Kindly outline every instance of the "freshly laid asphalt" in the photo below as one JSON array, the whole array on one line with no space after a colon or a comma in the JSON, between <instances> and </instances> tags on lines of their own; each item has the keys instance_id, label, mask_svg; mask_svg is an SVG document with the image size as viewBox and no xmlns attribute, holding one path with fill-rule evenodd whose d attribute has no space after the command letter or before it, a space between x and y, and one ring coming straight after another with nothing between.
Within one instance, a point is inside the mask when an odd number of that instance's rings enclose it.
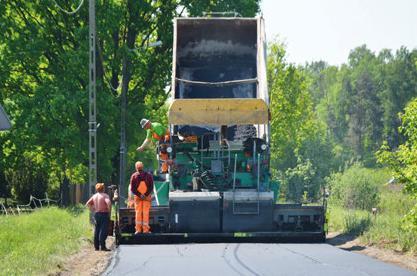
<instances>
[{"instance_id":1,"label":"freshly laid asphalt","mask_svg":"<svg viewBox=\"0 0 417 276\"><path fill-rule=\"evenodd\" d=\"M377 276L388 275L417 275L412 272L397 266L379 261L367 256L342 250L336 247L326 244L289 244L220 243L216 244L178 244L156 245L123 245L119 246L112 261L104 275L161 275L165 276L172 275L195 275L199 276L208 275L212 276L231 275L334 275L340 276L345 275L373 275Z\"/></svg>"}]
</instances>

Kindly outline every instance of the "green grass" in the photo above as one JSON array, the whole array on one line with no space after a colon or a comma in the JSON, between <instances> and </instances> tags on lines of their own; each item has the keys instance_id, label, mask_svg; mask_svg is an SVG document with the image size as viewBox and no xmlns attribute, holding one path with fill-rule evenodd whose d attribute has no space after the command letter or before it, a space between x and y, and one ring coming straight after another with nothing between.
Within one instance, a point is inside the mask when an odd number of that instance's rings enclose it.
<instances>
[{"instance_id":1,"label":"green grass","mask_svg":"<svg viewBox=\"0 0 417 276\"><path fill-rule=\"evenodd\" d=\"M76 208L69 210L60 209L53 207L35 211L34 213L20 216L0 216L0 275L44 275L57 269L57 266L63 263L64 257L77 251L85 239L91 236L91 230L88 219L88 212L81 212Z\"/></svg>"},{"instance_id":2,"label":"green grass","mask_svg":"<svg viewBox=\"0 0 417 276\"><path fill-rule=\"evenodd\" d=\"M332 205L329 206L329 227L330 231L336 231L357 236L359 236L361 241L368 244L372 244L381 247L406 252L417 253L417 233L413 233L402 228L403 220L404 215L410 210L415 203L411 198L400 191L391 191L385 188L380 192L380 201L377 207L378 211L376 217L367 211L361 210L352 210Z\"/></svg>"},{"instance_id":3,"label":"green grass","mask_svg":"<svg viewBox=\"0 0 417 276\"><path fill-rule=\"evenodd\" d=\"M328 211L329 231L335 231L355 235L360 235L364 233L370 227L371 223L371 216L368 212L361 210L353 210L331 205L328 207Z\"/></svg>"}]
</instances>

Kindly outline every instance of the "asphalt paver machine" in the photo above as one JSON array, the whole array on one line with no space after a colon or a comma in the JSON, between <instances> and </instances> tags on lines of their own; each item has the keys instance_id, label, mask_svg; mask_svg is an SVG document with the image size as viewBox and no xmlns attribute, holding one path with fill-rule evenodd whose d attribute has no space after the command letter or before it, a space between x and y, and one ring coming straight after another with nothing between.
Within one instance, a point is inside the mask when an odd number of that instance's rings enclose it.
<instances>
[{"instance_id":1,"label":"asphalt paver machine","mask_svg":"<svg viewBox=\"0 0 417 276\"><path fill-rule=\"evenodd\" d=\"M270 166L270 117L266 67L266 41L264 33L264 22L262 18L175 18L174 23L172 89L168 118L171 137L169 145L158 150L165 150L174 163L167 174L156 176L150 219L152 234L134 235L135 212L133 208L119 207L116 234L118 243L140 243L194 241L204 240L210 242L230 239L244 241L274 241L281 239L320 241L325 240L325 204L314 206L305 206L301 204L278 204L279 184L271 179Z\"/></svg>"}]
</instances>

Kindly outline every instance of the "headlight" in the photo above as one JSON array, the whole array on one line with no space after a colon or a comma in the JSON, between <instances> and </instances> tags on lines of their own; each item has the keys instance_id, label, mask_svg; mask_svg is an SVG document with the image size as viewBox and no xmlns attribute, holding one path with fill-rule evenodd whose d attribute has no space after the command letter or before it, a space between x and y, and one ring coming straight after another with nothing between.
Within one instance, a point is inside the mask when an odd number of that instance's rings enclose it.
<instances>
[{"instance_id":1,"label":"headlight","mask_svg":"<svg viewBox=\"0 0 417 276\"><path fill-rule=\"evenodd\" d=\"M266 144L262 144L261 147L261 148L264 152L267 148L267 145Z\"/></svg>"},{"instance_id":2,"label":"headlight","mask_svg":"<svg viewBox=\"0 0 417 276\"><path fill-rule=\"evenodd\" d=\"M167 152L170 153L173 151L172 147L167 147Z\"/></svg>"}]
</instances>

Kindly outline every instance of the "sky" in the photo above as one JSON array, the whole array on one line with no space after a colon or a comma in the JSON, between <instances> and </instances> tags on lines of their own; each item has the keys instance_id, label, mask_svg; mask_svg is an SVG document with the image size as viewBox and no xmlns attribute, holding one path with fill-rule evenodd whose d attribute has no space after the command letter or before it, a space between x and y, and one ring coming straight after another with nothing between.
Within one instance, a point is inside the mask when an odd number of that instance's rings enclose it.
<instances>
[{"instance_id":1,"label":"sky","mask_svg":"<svg viewBox=\"0 0 417 276\"><path fill-rule=\"evenodd\" d=\"M409 49L417 48L417 0L261 0L261 10L265 20L267 40L271 41L276 37L287 45L287 61L298 64L314 61L323 60L332 65L339 65L346 62L350 51L356 47L365 44L375 53L385 48L395 50L405 45Z\"/></svg>"}]
</instances>

